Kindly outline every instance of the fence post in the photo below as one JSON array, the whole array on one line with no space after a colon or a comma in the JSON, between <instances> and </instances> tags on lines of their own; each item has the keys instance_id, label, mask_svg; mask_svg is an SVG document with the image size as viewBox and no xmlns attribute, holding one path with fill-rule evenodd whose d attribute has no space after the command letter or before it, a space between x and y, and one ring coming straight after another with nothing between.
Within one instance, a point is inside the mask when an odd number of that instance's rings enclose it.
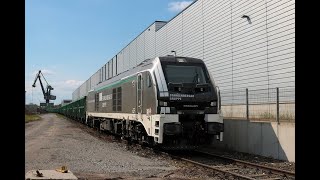
<instances>
[{"instance_id":1,"label":"fence post","mask_svg":"<svg viewBox=\"0 0 320 180\"><path fill-rule=\"evenodd\" d=\"M248 88L246 88L246 117L248 121L249 119L249 101L248 98L249 100L248 93Z\"/></svg>"},{"instance_id":2,"label":"fence post","mask_svg":"<svg viewBox=\"0 0 320 180\"><path fill-rule=\"evenodd\" d=\"M279 89L277 86L276 90L277 96L276 102L277 100L276 104L277 102L276 107L277 105L277 110L276 119L279 125L280 121L279 120Z\"/></svg>"}]
</instances>

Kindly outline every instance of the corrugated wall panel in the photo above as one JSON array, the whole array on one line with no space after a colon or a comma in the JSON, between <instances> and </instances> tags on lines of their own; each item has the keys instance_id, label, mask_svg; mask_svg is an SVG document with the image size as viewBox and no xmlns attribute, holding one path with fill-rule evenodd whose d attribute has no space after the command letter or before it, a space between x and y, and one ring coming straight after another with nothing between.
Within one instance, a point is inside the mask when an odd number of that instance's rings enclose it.
<instances>
[{"instance_id":1,"label":"corrugated wall panel","mask_svg":"<svg viewBox=\"0 0 320 180\"><path fill-rule=\"evenodd\" d=\"M80 98L81 98L86 95L87 91L86 93L86 80L80 87Z\"/></svg>"},{"instance_id":2,"label":"corrugated wall panel","mask_svg":"<svg viewBox=\"0 0 320 180\"><path fill-rule=\"evenodd\" d=\"M166 31L167 27L165 26L163 27L156 32L156 55L159 56L164 56L168 54L167 45Z\"/></svg>"},{"instance_id":3,"label":"corrugated wall panel","mask_svg":"<svg viewBox=\"0 0 320 180\"><path fill-rule=\"evenodd\" d=\"M103 65L101 69L103 70L101 70L102 74L101 72L102 79L102 82L105 81L105 69Z\"/></svg>"},{"instance_id":4,"label":"corrugated wall panel","mask_svg":"<svg viewBox=\"0 0 320 180\"><path fill-rule=\"evenodd\" d=\"M232 6L233 7L232 12L232 40L233 62L233 72L233 89L243 89L248 87L252 87L249 89L258 88L268 88L268 79L267 56L267 42L266 19L266 8L264 0L250 0L248 1L242 1L239 4L236 0ZM245 18L242 18L243 14L249 16L251 23ZM259 73L259 76L252 74L249 75L247 72L254 72Z\"/></svg>"},{"instance_id":5,"label":"corrugated wall panel","mask_svg":"<svg viewBox=\"0 0 320 180\"><path fill-rule=\"evenodd\" d=\"M154 58L156 53L155 42L155 24L153 24L144 32L145 36L145 55L144 60L150 58Z\"/></svg>"},{"instance_id":6,"label":"corrugated wall panel","mask_svg":"<svg viewBox=\"0 0 320 180\"><path fill-rule=\"evenodd\" d=\"M90 83L90 77L86 82L86 90L85 88L86 93L85 91L85 96L87 96L88 92L90 89L89 87Z\"/></svg>"},{"instance_id":7,"label":"corrugated wall panel","mask_svg":"<svg viewBox=\"0 0 320 180\"><path fill-rule=\"evenodd\" d=\"M93 81L93 75L88 79L90 79L90 83L89 90L90 90L94 88Z\"/></svg>"},{"instance_id":8,"label":"corrugated wall panel","mask_svg":"<svg viewBox=\"0 0 320 180\"><path fill-rule=\"evenodd\" d=\"M116 70L117 66L116 68L117 61L116 63L116 59L115 56L112 60L112 65L113 63L112 69L113 67L112 72L113 72L112 75L113 77L116 76Z\"/></svg>"},{"instance_id":9,"label":"corrugated wall panel","mask_svg":"<svg viewBox=\"0 0 320 180\"><path fill-rule=\"evenodd\" d=\"M138 64L136 62L137 60L137 53L136 40L135 40L131 42L129 46L130 54L130 67L134 67Z\"/></svg>"},{"instance_id":10,"label":"corrugated wall panel","mask_svg":"<svg viewBox=\"0 0 320 180\"><path fill-rule=\"evenodd\" d=\"M136 63L138 64L144 60L145 58L145 52L144 50L145 46L145 42L144 44L145 40L144 33L141 34L141 35L137 37L136 42L137 54Z\"/></svg>"},{"instance_id":11,"label":"corrugated wall panel","mask_svg":"<svg viewBox=\"0 0 320 180\"><path fill-rule=\"evenodd\" d=\"M268 41L268 58L269 80L270 88L279 87L286 87L295 86L295 2L288 0L283 0L281 1L268 1L267 4L267 18Z\"/></svg>"},{"instance_id":12,"label":"corrugated wall panel","mask_svg":"<svg viewBox=\"0 0 320 180\"><path fill-rule=\"evenodd\" d=\"M183 56L185 56L203 59L203 35L202 8L202 2L203 1L199 0L183 12Z\"/></svg>"},{"instance_id":13,"label":"corrugated wall panel","mask_svg":"<svg viewBox=\"0 0 320 180\"><path fill-rule=\"evenodd\" d=\"M105 71L104 75L104 79L107 80L108 78L108 66L107 62L104 66Z\"/></svg>"},{"instance_id":14,"label":"corrugated wall panel","mask_svg":"<svg viewBox=\"0 0 320 180\"><path fill-rule=\"evenodd\" d=\"M80 98L80 92L79 94L80 90L80 87L76 89L72 94L72 101L75 101Z\"/></svg>"},{"instance_id":15,"label":"corrugated wall panel","mask_svg":"<svg viewBox=\"0 0 320 180\"><path fill-rule=\"evenodd\" d=\"M97 87L96 86L99 82L99 71L97 71L92 77L91 79L93 88Z\"/></svg>"},{"instance_id":16,"label":"corrugated wall panel","mask_svg":"<svg viewBox=\"0 0 320 180\"><path fill-rule=\"evenodd\" d=\"M128 65L127 58L128 58L126 53L124 48L123 50L122 48L121 52L123 63L122 61L123 65L123 71L129 70L128 69Z\"/></svg>"},{"instance_id":17,"label":"corrugated wall panel","mask_svg":"<svg viewBox=\"0 0 320 180\"><path fill-rule=\"evenodd\" d=\"M220 90L229 89L229 91L232 87L232 48L231 44L232 40L231 35L231 7L230 2L226 3L226 1L222 0L215 1L207 0L202 0L203 14L203 30L204 40L203 59L207 65L209 70L218 86L220 86ZM226 80L225 77L229 77ZM225 80L219 80L223 79Z\"/></svg>"},{"instance_id":18,"label":"corrugated wall panel","mask_svg":"<svg viewBox=\"0 0 320 180\"><path fill-rule=\"evenodd\" d=\"M167 30L167 51L168 49L167 55L170 54L172 55L171 51L176 51L176 55L179 56L183 56L183 52L182 47L183 43L182 28L182 14L181 14L177 16L176 17L166 24Z\"/></svg>"},{"instance_id":19,"label":"corrugated wall panel","mask_svg":"<svg viewBox=\"0 0 320 180\"><path fill-rule=\"evenodd\" d=\"M125 72L124 71L124 64L123 55L121 52L117 54L118 64L117 63L119 73Z\"/></svg>"},{"instance_id":20,"label":"corrugated wall panel","mask_svg":"<svg viewBox=\"0 0 320 180\"><path fill-rule=\"evenodd\" d=\"M112 59L108 62L109 70L108 78L111 78L112 76Z\"/></svg>"}]
</instances>

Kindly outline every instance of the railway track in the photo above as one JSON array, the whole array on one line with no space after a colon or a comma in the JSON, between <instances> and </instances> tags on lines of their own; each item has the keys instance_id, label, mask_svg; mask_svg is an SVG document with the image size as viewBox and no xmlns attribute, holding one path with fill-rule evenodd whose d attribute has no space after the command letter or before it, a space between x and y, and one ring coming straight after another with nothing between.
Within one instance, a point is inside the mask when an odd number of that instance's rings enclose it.
<instances>
[{"instance_id":1,"label":"railway track","mask_svg":"<svg viewBox=\"0 0 320 180\"><path fill-rule=\"evenodd\" d=\"M168 153L171 157L177 159L191 163L200 166L214 170L222 173L231 175L240 179L257 180L270 180L291 179L295 179L295 173L293 172L277 169L253 163L235 159L225 157L218 155L197 150L198 151L187 152L182 154L172 153Z\"/></svg>"}]
</instances>

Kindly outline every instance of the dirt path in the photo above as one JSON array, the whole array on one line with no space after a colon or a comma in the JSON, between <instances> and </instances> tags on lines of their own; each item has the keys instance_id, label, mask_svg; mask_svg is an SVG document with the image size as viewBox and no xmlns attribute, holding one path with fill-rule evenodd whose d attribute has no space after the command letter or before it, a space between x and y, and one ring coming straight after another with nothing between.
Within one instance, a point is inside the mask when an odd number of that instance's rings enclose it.
<instances>
[{"instance_id":1,"label":"dirt path","mask_svg":"<svg viewBox=\"0 0 320 180\"><path fill-rule=\"evenodd\" d=\"M55 169L65 164L75 175L82 177L90 177L90 179L98 178L115 177L151 177L161 174L165 174L176 168L167 162L156 157L141 157L136 154L126 150L124 146L118 143L102 141L102 140L89 134L79 127L76 122L62 118L57 117L55 114L41 114L42 120L28 123L26 124L25 139L25 172L35 169Z\"/></svg>"}]
</instances>

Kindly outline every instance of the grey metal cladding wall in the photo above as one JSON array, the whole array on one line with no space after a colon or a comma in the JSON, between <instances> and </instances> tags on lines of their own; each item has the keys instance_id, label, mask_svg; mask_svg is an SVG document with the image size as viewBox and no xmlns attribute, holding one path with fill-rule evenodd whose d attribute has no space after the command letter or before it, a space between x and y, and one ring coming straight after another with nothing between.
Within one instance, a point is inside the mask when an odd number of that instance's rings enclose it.
<instances>
[{"instance_id":1,"label":"grey metal cladding wall","mask_svg":"<svg viewBox=\"0 0 320 180\"><path fill-rule=\"evenodd\" d=\"M269 79L270 87L282 87L295 86L295 1L285 0L279 1L267 1L267 13L268 21L267 25L268 37L268 59Z\"/></svg>"},{"instance_id":2,"label":"grey metal cladding wall","mask_svg":"<svg viewBox=\"0 0 320 180\"><path fill-rule=\"evenodd\" d=\"M137 53L136 40L135 40L131 42L129 46L130 62L130 67L134 67L138 64L136 62L137 60Z\"/></svg>"},{"instance_id":3,"label":"grey metal cladding wall","mask_svg":"<svg viewBox=\"0 0 320 180\"><path fill-rule=\"evenodd\" d=\"M164 26L156 32L156 56L164 56L168 54L167 45L166 31L167 27L165 26Z\"/></svg>"},{"instance_id":4,"label":"grey metal cladding wall","mask_svg":"<svg viewBox=\"0 0 320 180\"><path fill-rule=\"evenodd\" d=\"M144 50L145 46L145 42L144 44L145 40L144 33L141 34L141 35L137 37L136 41L138 42L136 44L137 48L136 46L137 50L137 61L136 59L137 64L138 64L144 60L145 58L145 53L144 55L145 51Z\"/></svg>"},{"instance_id":5,"label":"grey metal cladding wall","mask_svg":"<svg viewBox=\"0 0 320 180\"><path fill-rule=\"evenodd\" d=\"M105 78L103 79L107 80L108 78L108 66L107 62L104 66L105 70L105 75L104 73Z\"/></svg>"},{"instance_id":6,"label":"grey metal cladding wall","mask_svg":"<svg viewBox=\"0 0 320 180\"><path fill-rule=\"evenodd\" d=\"M90 89L90 82L91 78L89 78L86 82L86 91L88 92Z\"/></svg>"},{"instance_id":7,"label":"grey metal cladding wall","mask_svg":"<svg viewBox=\"0 0 320 180\"><path fill-rule=\"evenodd\" d=\"M244 0L232 2L232 50L233 64L232 85L232 89L257 88L268 88L268 79L267 56L267 42L266 19L266 11L265 0ZM250 21L245 18L241 18L244 14L250 17ZM232 81L228 79L227 81Z\"/></svg>"},{"instance_id":8,"label":"grey metal cladding wall","mask_svg":"<svg viewBox=\"0 0 320 180\"><path fill-rule=\"evenodd\" d=\"M100 70L101 74L101 82L103 82L105 80L104 77L105 70L103 65L101 68L101 72Z\"/></svg>"},{"instance_id":9,"label":"grey metal cladding wall","mask_svg":"<svg viewBox=\"0 0 320 180\"><path fill-rule=\"evenodd\" d=\"M155 23L153 24L144 32L145 40L145 55L144 59L153 58L154 58L156 54L155 41Z\"/></svg>"},{"instance_id":10,"label":"grey metal cladding wall","mask_svg":"<svg viewBox=\"0 0 320 180\"><path fill-rule=\"evenodd\" d=\"M202 9L202 1L197 1L191 6L183 12L182 16L183 16L183 47L183 54L181 55L185 56L203 59L203 30Z\"/></svg>"},{"instance_id":11,"label":"grey metal cladding wall","mask_svg":"<svg viewBox=\"0 0 320 180\"><path fill-rule=\"evenodd\" d=\"M78 88L72 92L72 101L74 101L78 99L77 94L77 90Z\"/></svg>"},{"instance_id":12,"label":"grey metal cladding wall","mask_svg":"<svg viewBox=\"0 0 320 180\"><path fill-rule=\"evenodd\" d=\"M177 56L183 56L182 41L182 14L181 14L177 16L165 25L167 29L167 42L166 40L167 46L167 50L170 52L167 52L167 56L168 54L172 54L171 51L176 51Z\"/></svg>"},{"instance_id":13,"label":"grey metal cladding wall","mask_svg":"<svg viewBox=\"0 0 320 180\"><path fill-rule=\"evenodd\" d=\"M123 52L124 50L124 60L125 64L124 65L126 69L127 70L131 68L131 60L132 58L130 56L130 46L131 42L126 48L124 48Z\"/></svg>"},{"instance_id":14,"label":"grey metal cladding wall","mask_svg":"<svg viewBox=\"0 0 320 180\"><path fill-rule=\"evenodd\" d=\"M100 75L98 70L91 78L91 80L92 88L96 87L96 86L99 82L99 77Z\"/></svg>"},{"instance_id":15,"label":"grey metal cladding wall","mask_svg":"<svg viewBox=\"0 0 320 180\"><path fill-rule=\"evenodd\" d=\"M132 56L131 55L131 46L133 50L136 48L134 48L132 43L131 43L126 47L125 52L126 57L125 61L127 66L127 69L130 69L134 67L135 65L135 61L136 61L134 57Z\"/></svg>"},{"instance_id":16,"label":"grey metal cladding wall","mask_svg":"<svg viewBox=\"0 0 320 180\"><path fill-rule=\"evenodd\" d=\"M128 60L128 56L125 49L123 49L121 50L123 62L122 66L123 70L124 71L128 70L128 65L129 61Z\"/></svg>"},{"instance_id":17,"label":"grey metal cladding wall","mask_svg":"<svg viewBox=\"0 0 320 180\"><path fill-rule=\"evenodd\" d=\"M85 81L80 87L80 98L86 95L87 91L86 90L86 82L88 81Z\"/></svg>"},{"instance_id":18,"label":"grey metal cladding wall","mask_svg":"<svg viewBox=\"0 0 320 180\"><path fill-rule=\"evenodd\" d=\"M112 64L112 58L108 63L109 69L109 70L108 74L109 72L108 77L109 78L113 77L112 76L112 67L113 69Z\"/></svg>"},{"instance_id":19,"label":"grey metal cladding wall","mask_svg":"<svg viewBox=\"0 0 320 180\"><path fill-rule=\"evenodd\" d=\"M85 88L86 92L85 95L87 95L87 92L91 89L89 88L90 82L90 78L84 83L86 84Z\"/></svg>"},{"instance_id":20,"label":"grey metal cladding wall","mask_svg":"<svg viewBox=\"0 0 320 180\"><path fill-rule=\"evenodd\" d=\"M72 94L72 101L75 101L80 98L79 94L80 88L79 86Z\"/></svg>"},{"instance_id":21,"label":"grey metal cladding wall","mask_svg":"<svg viewBox=\"0 0 320 180\"><path fill-rule=\"evenodd\" d=\"M221 90L228 89L232 89L232 82L229 80L232 79L232 51L231 24L231 5L229 1L221 0L216 1L208 0L202 0L203 14L203 30L204 40L203 59L207 66L215 81Z\"/></svg>"},{"instance_id":22,"label":"grey metal cladding wall","mask_svg":"<svg viewBox=\"0 0 320 180\"><path fill-rule=\"evenodd\" d=\"M163 22L157 22L150 27L150 31L147 29L118 54L118 73L122 72L148 58L155 56L164 56L170 54L172 50L176 51L178 56L188 56L200 58L204 60L215 81L222 91L226 90L235 92L239 89L247 88L252 89L294 86L295 78L295 1L285 0L198 0L185 10L167 23ZM91 86L96 86L96 76L92 76L91 81ZM251 20L251 25L247 20L243 15L249 16ZM112 65L112 61L109 61L111 70ZM78 96L74 92L73 97ZM152 45L155 40L155 46Z\"/></svg>"},{"instance_id":23,"label":"grey metal cladding wall","mask_svg":"<svg viewBox=\"0 0 320 180\"><path fill-rule=\"evenodd\" d=\"M89 84L89 90L90 90L94 87L93 82L92 80L94 75L93 75L88 79L90 79Z\"/></svg>"},{"instance_id":24,"label":"grey metal cladding wall","mask_svg":"<svg viewBox=\"0 0 320 180\"><path fill-rule=\"evenodd\" d=\"M113 63L112 69L113 67L112 71L113 71L112 75L113 77L116 76L116 67L117 63L116 62L116 58L114 58L116 57L112 58L112 65Z\"/></svg>"},{"instance_id":25,"label":"grey metal cladding wall","mask_svg":"<svg viewBox=\"0 0 320 180\"><path fill-rule=\"evenodd\" d=\"M124 65L123 54L124 53L120 52L117 54L118 61L118 65L117 63L119 73L120 73L124 72L123 63Z\"/></svg>"}]
</instances>

